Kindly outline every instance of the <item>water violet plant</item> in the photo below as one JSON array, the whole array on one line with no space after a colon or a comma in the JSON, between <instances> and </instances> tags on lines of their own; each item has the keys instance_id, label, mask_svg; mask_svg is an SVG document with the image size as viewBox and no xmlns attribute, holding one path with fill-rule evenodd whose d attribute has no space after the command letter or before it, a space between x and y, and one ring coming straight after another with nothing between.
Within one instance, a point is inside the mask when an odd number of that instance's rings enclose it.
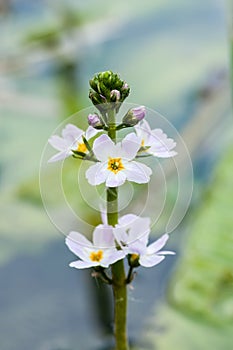
<instances>
[{"instance_id":1,"label":"water violet plant","mask_svg":"<svg viewBox=\"0 0 233 350\"><path fill-rule=\"evenodd\" d=\"M50 163L61 161L69 157L73 157L75 161L82 161L87 162L89 166L85 174L87 182L94 187L104 183L106 196L106 208L101 208L102 224L97 225L93 230L92 241L87 239L84 232L80 233L75 231L67 232L66 244L76 257L76 261L71 261L70 266L77 269L91 268L95 275L112 288L114 299L114 333L116 350L129 350L129 345L127 331L127 287L132 281L135 275L134 270L140 266L147 267L155 266L164 260L166 255L171 255L176 253L163 249L169 239L169 235L165 233L153 243L149 243L149 237L151 229L151 223L149 218L129 213L120 217L118 205L118 194L121 186L127 181L139 184L145 184L149 182L152 174L152 169L147 165L143 163L143 158L147 157L170 158L176 155L176 142L170 138L160 129L152 129L146 119L146 108L142 106L131 108L117 123L117 116L122 105L130 92L130 87L125 81L121 80L120 76L110 71L97 73L90 81L90 89L89 96L96 109L94 113L87 115L88 129L83 130L72 124L67 124L62 131L62 136L54 135L50 137L49 144L58 152L49 159Z\"/></svg>"}]
</instances>

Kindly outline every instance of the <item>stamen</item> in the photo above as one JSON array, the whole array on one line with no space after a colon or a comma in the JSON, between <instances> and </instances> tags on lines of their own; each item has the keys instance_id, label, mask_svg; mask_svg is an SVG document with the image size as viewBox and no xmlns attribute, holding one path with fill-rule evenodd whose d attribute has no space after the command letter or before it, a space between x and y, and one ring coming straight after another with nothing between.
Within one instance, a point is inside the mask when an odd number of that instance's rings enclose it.
<instances>
[{"instance_id":1,"label":"stamen","mask_svg":"<svg viewBox=\"0 0 233 350\"><path fill-rule=\"evenodd\" d=\"M103 252L104 251L100 250L96 252L91 252L90 256L90 260L94 262L100 262L103 258Z\"/></svg>"},{"instance_id":2,"label":"stamen","mask_svg":"<svg viewBox=\"0 0 233 350\"><path fill-rule=\"evenodd\" d=\"M133 253L132 255L131 253L131 258L133 261L138 259L139 258L139 254Z\"/></svg>"},{"instance_id":3,"label":"stamen","mask_svg":"<svg viewBox=\"0 0 233 350\"><path fill-rule=\"evenodd\" d=\"M124 169L124 166L122 162L121 158L111 158L109 157L108 165L107 169L115 173L115 174L119 172L119 171Z\"/></svg>"},{"instance_id":4,"label":"stamen","mask_svg":"<svg viewBox=\"0 0 233 350\"><path fill-rule=\"evenodd\" d=\"M87 148L85 144L83 143L78 143L77 150L79 152L86 153L87 152Z\"/></svg>"}]
</instances>

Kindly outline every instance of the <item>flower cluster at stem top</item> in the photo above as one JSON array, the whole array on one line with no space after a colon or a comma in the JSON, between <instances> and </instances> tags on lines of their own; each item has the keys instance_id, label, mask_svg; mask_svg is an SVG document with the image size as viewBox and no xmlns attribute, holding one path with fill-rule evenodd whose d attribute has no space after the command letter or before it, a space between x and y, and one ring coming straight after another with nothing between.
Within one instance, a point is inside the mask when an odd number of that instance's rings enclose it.
<instances>
[{"instance_id":1,"label":"flower cluster at stem top","mask_svg":"<svg viewBox=\"0 0 233 350\"><path fill-rule=\"evenodd\" d=\"M48 141L58 152L50 158L49 162L61 161L71 156L78 159L94 162L86 171L86 178L90 184L94 186L104 183L107 188L115 188L123 185L126 180L141 184L149 182L152 174L151 168L139 161L148 156L163 158L169 158L178 154L174 150L176 142L170 138L159 128L151 129L149 123L145 120L146 110L144 106L132 108L124 115L120 124L116 126L115 116L119 111L122 103L129 94L130 89L127 83L121 80L117 74L108 71L96 74L90 82L90 88L89 97L100 113L88 114L87 119L89 126L85 131L72 124L66 125L62 132L62 136L54 135ZM89 267L104 268L127 256L131 268L139 266L150 267L159 263L164 259L166 254L175 254L170 251L161 251L169 237L165 234L155 242L148 245L150 229L150 220L146 218L141 218L133 214L129 214L120 218L114 227L108 224L106 220L94 229L93 236L93 243L80 233L74 231L70 232L66 239L66 243L71 251L78 256L80 260L72 262L70 266L80 269ZM134 128L120 141L116 143L116 132L126 128Z\"/></svg>"}]
</instances>

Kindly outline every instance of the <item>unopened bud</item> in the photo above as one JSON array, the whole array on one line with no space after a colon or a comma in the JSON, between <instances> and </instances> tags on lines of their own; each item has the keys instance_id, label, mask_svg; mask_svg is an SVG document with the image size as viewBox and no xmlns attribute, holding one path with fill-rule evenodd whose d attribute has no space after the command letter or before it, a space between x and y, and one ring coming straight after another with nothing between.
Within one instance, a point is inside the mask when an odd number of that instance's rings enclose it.
<instances>
[{"instance_id":1,"label":"unopened bud","mask_svg":"<svg viewBox=\"0 0 233 350\"><path fill-rule=\"evenodd\" d=\"M110 97L112 102L116 102L120 101L121 95L119 91L115 89L110 92Z\"/></svg>"},{"instance_id":2,"label":"unopened bud","mask_svg":"<svg viewBox=\"0 0 233 350\"><path fill-rule=\"evenodd\" d=\"M145 116L146 110L144 106L140 106L140 107L133 108L129 110L125 116L123 118L122 123L128 126L134 126L140 122Z\"/></svg>"},{"instance_id":3,"label":"unopened bud","mask_svg":"<svg viewBox=\"0 0 233 350\"><path fill-rule=\"evenodd\" d=\"M128 262L130 266L135 268L139 266L140 266L139 260L140 256L137 254L129 254L128 257Z\"/></svg>"},{"instance_id":4,"label":"unopened bud","mask_svg":"<svg viewBox=\"0 0 233 350\"><path fill-rule=\"evenodd\" d=\"M91 100L94 105L103 104L107 104L107 106L97 107L100 111L103 110L108 110L113 107L118 112L122 102L129 96L130 89L127 83L121 79L119 75L110 71L105 71L107 72L102 72L98 73L89 81L91 89L89 95ZM113 105L110 104L113 103Z\"/></svg>"},{"instance_id":5,"label":"unopened bud","mask_svg":"<svg viewBox=\"0 0 233 350\"><path fill-rule=\"evenodd\" d=\"M122 90L128 90L129 88L129 86L125 81L122 87Z\"/></svg>"},{"instance_id":6,"label":"unopened bud","mask_svg":"<svg viewBox=\"0 0 233 350\"><path fill-rule=\"evenodd\" d=\"M88 118L88 124L94 128L98 129L102 129L104 125L102 121L98 115L99 114L89 114L87 118Z\"/></svg>"}]
</instances>

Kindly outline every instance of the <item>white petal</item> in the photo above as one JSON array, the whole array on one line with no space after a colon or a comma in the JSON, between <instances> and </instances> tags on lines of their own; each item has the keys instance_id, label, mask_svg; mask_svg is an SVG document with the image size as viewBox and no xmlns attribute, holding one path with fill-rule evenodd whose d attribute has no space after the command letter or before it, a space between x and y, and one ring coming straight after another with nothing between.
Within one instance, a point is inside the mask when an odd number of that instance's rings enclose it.
<instances>
[{"instance_id":1,"label":"white petal","mask_svg":"<svg viewBox=\"0 0 233 350\"><path fill-rule=\"evenodd\" d=\"M123 259L125 257L126 253L122 250L118 250L114 249L115 250L109 250L106 252L105 252L103 260L101 262L101 266L106 267L107 267L112 264L119 260Z\"/></svg>"},{"instance_id":2,"label":"white petal","mask_svg":"<svg viewBox=\"0 0 233 350\"><path fill-rule=\"evenodd\" d=\"M171 150L175 148L176 142L172 139L167 137L167 135L160 129L155 129L152 131L151 138L151 147L148 151L148 153L161 158L166 158L175 156L177 153Z\"/></svg>"},{"instance_id":3,"label":"white petal","mask_svg":"<svg viewBox=\"0 0 233 350\"><path fill-rule=\"evenodd\" d=\"M88 247L92 248L93 246L92 242L89 241L84 235L80 233L75 231L71 231L67 237L66 239L69 239L83 247Z\"/></svg>"},{"instance_id":4,"label":"white petal","mask_svg":"<svg viewBox=\"0 0 233 350\"><path fill-rule=\"evenodd\" d=\"M161 255L175 255L176 253L172 251L160 251L156 254Z\"/></svg>"},{"instance_id":5,"label":"white petal","mask_svg":"<svg viewBox=\"0 0 233 350\"><path fill-rule=\"evenodd\" d=\"M152 254L156 253L162 248L163 248L169 238L169 235L168 234L164 234L163 236L148 246L147 251L148 254Z\"/></svg>"},{"instance_id":6,"label":"white petal","mask_svg":"<svg viewBox=\"0 0 233 350\"><path fill-rule=\"evenodd\" d=\"M166 258L163 256L157 256L156 254L154 255L149 255L151 256L146 255L140 256L139 261L140 265L144 266L145 267L150 267L154 266L158 264Z\"/></svg>"},{"instance_id":7,"label":"white petal","mask_svg":"<svg viewBox=\"0 0 233 350\"><path fill-rule=\"evenodd\" d=\"M96 227L93 233L93 244L95 248L100 248L100 249L112 247L115 247L113 232L113 227L108 225L103 225L101 224Z\"/></svg>"},{"instance_id":8,"label":"white petal","mask_svg":"<svg viewBox=\"0 0 233 350\"><path fill-rule=\"evenodd\" d=\"M134 222L129 231L129 238L132 243L136 241L139 241L146 247L148 243L150 231L150 220L146 218L142 218L141 220L137 220L137 222Z\"/></svg>"},{"instance_id":9,"label":"white petal","mask_svg":"<svg viewBox=\"0 0 233 350\"><path fill-rule=\"evenodd\" d=\"M106 186L109 187L117 187L122 185L126 180L126 174L122 170L115 174L114 172L110 171L108 171L108 174L106 180Z\"/></svg>"},{"instance_id":10,"label":"white petal","mask_svg":"<svg viewBox=\"0 0 233 350\"><path fill-rule=\"evenodd\" d=\"M105 182L109 172L107 169L107 165L102 163L97 163L97 164L90 166L90 167L86 172L86 177L89 183L94 186Z\"/></svg>"},{"instance_id":11,"label":"white petal","mask_svg":"<svg viewBox=\"0 0 233 350\"><path fill-rule=\"evenodd\" d=\"M66 151L68 150L61 152L60 152L51 157L48 161L49 163L58 161L63 160L72 155L73 155L73 152L71 151Z\"/></svg>"},{"instance_id":12,"label":"white petal","mask_svg":"<svg viewBox=\"0 0 233 350\"><path fill-rule=\"evenodd\" d=\"M147 250L146 248L146 244L140 240L136 240L138 241L135 241L131 243L129 241L128 247L129 253L132 254L137 254L142 255L146 254Z\"/></svg>"},{"instance_id":13,"label":"white petal","mask_svg":"<svg viewBox=\"0 0 233 350\"><path fill-rule=\"evenodd\" d=\"M104 162L104 161L108 161L108 159L113 153L115 149L115 145L113 141L110 138L110 137L105 134L103 134L96 139L93 144L93 151L97 159Z\"/></svg>"},{"instance_id":14,"label":"white petal","mask_svg":"<svg viewBox=\"0 0 233 350\"><path fill-rule=\"evenodd\" d=\"M135 158L139 149L140 149L141 145L141 140L136 134L132 133L129 133L122 141L122 157L128 160L131 160Z\"/></svg>"},{"instance_id":15,"label":"white petal","mask_svg":"<svg viewBox=\"0 0 233 350\"><path fill-rule=\"evenodd\" d=\"M153 129L151 135L154 139L154 142L160 144L160 143L169 148L167 149L174 148L176 144L173 139L169 138L168 137L161 129Z\"/></svg>"},{"instance_id":16,"label":"white petal","mask_svg":"<svg viewBox=\"0 0 233 350\"><path fill-rule=\"evenodd\" d=\"M69 265L71 267L73 267L79 269L89 268L93 266L98 266L98 264L90 261L91 262L85 261L78 260L78 261L71 262Z\"/></svg>"},{"instance_id":17,"label":"white petal","mask_svg":"<svg viewBox=\"0 0 233 350\"><path fill-rule=\"evenodd\" d=\"M137 215L133 214L127 214L125 215L120 218L119 217L118 224L122 226L127 226L131 224L133 222L138 218L140 218Z\"/></svg>"},{"instance_id":18,"label":"white petal","mask_svg":"<svg viewBox=\"0 0 233 350\"><path fill-rule=\"evenodd\" d=\"M128 242L132 243L139 240L146 246L148 242L148 239L150 231L150 220L149 218L145 218L139 217L133 214L128 214L119 219L117 227L122 227L122 228L128 231Z\"/></svg>"},{"instance_id":19,"label":"white petal","mask_svg":"<svg viewBox=\"0 0 233 350\"><path fill-rule=\"evenodd\" d=\"M66 139L69 144L70 145L71 145L84 134L84 131L76 126L72 124L67 124L65 128L62 131L62 135L64 139Z\"/></svg>"},{"instance_id":20,"label":"white petal","mask_svg":"<svg viewBox=\"0 0 233 350\"><path fill-rule=\"evenodd\" d=\"M121 247L122 249L128 242L128 233L127 235L126 230L125 228L118 225L115 225L117 226L113 228L113 233L115 238L117 242Z\"/></svg>"},{"instance_id":21,"label":"white petal","mask_svg":"<svg viewBox=\"0 0 233 350\"><path fill-rule=\"evenodd\" d=\"M138 162L132 161L133 162L128 162L126 169L124 170L125 174L126 172L127 180L132 181L138 183L148 183L150 179L150 175L152 174L152 170L147 166L144 164Z\"/></svg>"},{"instance_id":22,"label":"white petal","mask_svg":"<svg viewBox=\"0 0 233 350\"><path fill-rule=\"evenodd\" d=\"M103 224L106 225L108 224L107 216L107 212L106 208L101 205L100 207L100 211L101 219Z\"/></svg>"},{"instance_id":23,"label":"white petal","mask_svg":"<svg viewBox=\"0 0 233 350\"><path fill-rule=\"evenodd\" d=\"M147 132L145 133L149 134L153 131L152 130L148 122L144 119L140 122L139 128L140 127L142 131L143 129L143 132Z\"/></svg>"},{"instance_id":24,"label":"white petal","mask_svg":"<svg viewBox=\"0 0 233 350\"><path fill-rule=\"evenodd\" d=\"M89 250L93 248L93 246L92 244L86 237L79 233L78 232L72 231L66 238L65 242L69 249L76 255L84 260L88 260L89 252Z\"/></svg>"},{"instance_id":25,"label":"white petal","mask_svg":"<svg viewBox=\"0 0 233 350\"><path fill-rule=\"evenodd\" d=\"M50 137L48 141L51 146L60 151L68 150L67 149L67 145L65 140L59 136L55 135L54 135Z\"/></svg>"},{"instance_id":26,"label":"white petal","mask_svg":"<svg viewBox=\"0 0 233 350\"><path fill-rule=\"evenodd\" d=\"M94 128L91 126L89 126L86 131L85 134L86 139L88 140L95 136L96 134L100 132L101 131Z\"/></svg>"},{"instance_id":27,"label":"white petal","mask_svg":"<svg viewBox=\"0 0 233 350\"><path fill-rule=\"evenodd\" d=\"M177 155L177 152L175 151L160 150L154 146L150 148L147 152L157 157L162 158L168 158L173 157Z\"/></svg>"},{"instance_id":28,"label":"white petal","mask_svg":"<svg viewBox=\"0 0 233 350\"><path fill-rule=\"evenodd\" d=\"M145 120L143 120L135 126L135 129L138 136L140 137L141 141L143 140L145 144L149 146L151 144L148 144L149 138L151 134L151 129L148 122Z\"/></svg>"}]
</instances>

